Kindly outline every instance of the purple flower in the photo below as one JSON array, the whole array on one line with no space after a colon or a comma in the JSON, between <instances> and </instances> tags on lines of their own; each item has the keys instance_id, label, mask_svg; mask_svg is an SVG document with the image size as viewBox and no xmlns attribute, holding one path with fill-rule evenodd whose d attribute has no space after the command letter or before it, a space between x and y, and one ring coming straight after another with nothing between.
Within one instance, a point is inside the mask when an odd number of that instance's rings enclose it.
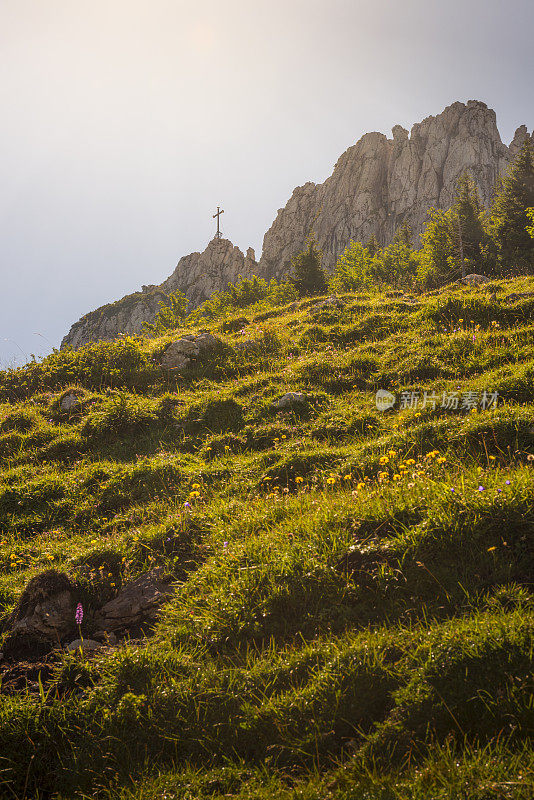
<instances>
[{"instance_id":1,"label":"purple flower","mask_svg":"<svg viewBox=\"0 0 534 800\"><path fill-rule=\"evenodd\" d=\"M510 479L509 481L508 479L505 483L507 484L505 485L510 485L511 483Z\"/></svg>"},{"instance_id":2,"label":"purple flower","mask_svg":"<svg viewBox=\"0 0 534 800\"><path fill-rule=\"evenodd\" d=\"M75 622L77 625L81 625L83 618L83 607L81 603L78 603L75 614Z\"/></svg>"},{"instance_id":3,"label":"purple flower","mask_svg":"<svg viewBox=\"0 0 534 800\"><path fill-rule=\"evenodd\" d=\"M455 488L451 488L451 492L454 493L455 492Z\"/></svg>"},{"instance_id":4,"label":"purple flower","mask_svg":"<svg viewBox=\"0 0 534 800\"><path fill-rule=\"evenodd\" d=\"M223 548L225 551L228 547L228 542L226 541L224 542L223 543Z\"/></svg>"},{"instance_id":5,"label":"purple flower","mask_svg":"<svg viewBox=\"0 0 534 800\"><path fill-rule=\"evenodd\" d=\"M502 493L502 489L499 488L497 491L499 492L497 493Z\"/></svg>"},{"instance_id":6,"label":"purple flower","mask_svg":"<svg viewBox=\"0 0 534 800\"><path fill-rule=\"evenodd\" d=\"M479 486L478 488L479 492L484 491L484 487L483 486Z\"/></svg>"}]
</instances>

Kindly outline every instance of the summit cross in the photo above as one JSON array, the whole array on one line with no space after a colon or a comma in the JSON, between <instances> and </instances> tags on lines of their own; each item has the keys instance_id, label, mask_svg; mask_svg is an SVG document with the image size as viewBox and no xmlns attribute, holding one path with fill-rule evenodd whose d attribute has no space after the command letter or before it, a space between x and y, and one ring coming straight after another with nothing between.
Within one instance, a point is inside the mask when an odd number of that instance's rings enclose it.
<instances>
[{"instance_id":1,"label":"summit cross","mask_svg":"<svg viewBox=\"0 0 534 800\"><path fill-rule=\"evenodd\" d=\"M224 211L219 209L221 208L217 207L217 213L213 215L213 218L217 217L217 231L215 237L216 238L221 238L221 233L219 223L221 214L225 212Z\"/></svg>"}]
</instances>

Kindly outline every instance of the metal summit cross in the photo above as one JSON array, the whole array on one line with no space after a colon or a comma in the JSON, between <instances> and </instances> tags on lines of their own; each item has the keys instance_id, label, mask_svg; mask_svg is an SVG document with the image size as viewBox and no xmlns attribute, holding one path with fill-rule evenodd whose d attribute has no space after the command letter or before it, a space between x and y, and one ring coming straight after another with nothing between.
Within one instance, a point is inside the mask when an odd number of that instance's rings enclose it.
<instances>
[{"instance_id":1,"label":"metal summit cross","mask_svg":"<svg viewBox=\"0 0 534 800\"><path fill-rule=\"evenodd\" d=\"M213 218L217 217L217 231L215 237L216 238L221 238L221 233L219 225L220 215L225 212L218 207L217 208L217 213L213 215Z\"/></svg>"}]
</instances>

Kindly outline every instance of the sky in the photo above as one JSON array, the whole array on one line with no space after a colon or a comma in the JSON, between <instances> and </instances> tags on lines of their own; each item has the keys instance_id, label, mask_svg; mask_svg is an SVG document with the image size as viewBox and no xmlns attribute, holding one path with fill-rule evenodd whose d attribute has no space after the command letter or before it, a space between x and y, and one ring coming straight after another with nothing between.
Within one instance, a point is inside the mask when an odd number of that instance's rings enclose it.
<instances>
[{"instance_id":1,"label":"sky","mask_svg":"<svg viewBox=\"0 0 534 800\"><path fill-rule=\"evenodd\" d=\"M528 0L210 0L0 0L0 370L49 353L82 314L169 276L182 255L203 250L216 230L212 215L221 205L223 234L244 250L251 245L259 258L263 236L297 184L325 181L340 155L369 130L388 134L396 122L407 128L458 100L481 99L496 111L501 138L508 145L520 123L534 128L534 2Z\"/></svg>"}]
</instances>

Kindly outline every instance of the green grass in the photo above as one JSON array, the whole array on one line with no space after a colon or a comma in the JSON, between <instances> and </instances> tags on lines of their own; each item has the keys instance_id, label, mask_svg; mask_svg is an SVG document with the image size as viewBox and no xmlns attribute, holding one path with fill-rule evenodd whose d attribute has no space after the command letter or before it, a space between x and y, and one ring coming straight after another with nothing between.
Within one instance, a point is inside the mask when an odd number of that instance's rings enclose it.
<instances>
[{"instance_id":1,"label":"green grass","mask_svg":"<svg viewBox=\"0 0 534 800\"><path fill-rule=\"evenodd\" d=\"M0 618L3 627L29 579L52 567L68 575L86 609L83 636L91 636L90 612L148 569L162 566L178 583L150 637L83 658L60 651L40 677L28 669L26 689L0 695L0 796L23 798L282 798L367 800L525 800L533 796L534 686L532 668L534 641L534 331L531 299L506 303L506 295L532 290L533 279L500 280L495 301L485 290L455 287L408 302L401 295L345 294L343 309L314 311L315 299L276 309L260 304L248 310L244 336L262 341L257 351L238 350L243 322L228 317L207 324L224 342L215 360L178 375L159 368L158 359L165 346L192 326L155 338L134 337L65 352L0 375ZM438 396L438 403L378 412L374 396L378 388ZM442 394L498 391L497 408L442 409ZM288 391L305 391L307 403L281 413L272 402ZM61 411L61 398L74 390L80 401L71 411Z\"/></svg>"}]
</instances>

